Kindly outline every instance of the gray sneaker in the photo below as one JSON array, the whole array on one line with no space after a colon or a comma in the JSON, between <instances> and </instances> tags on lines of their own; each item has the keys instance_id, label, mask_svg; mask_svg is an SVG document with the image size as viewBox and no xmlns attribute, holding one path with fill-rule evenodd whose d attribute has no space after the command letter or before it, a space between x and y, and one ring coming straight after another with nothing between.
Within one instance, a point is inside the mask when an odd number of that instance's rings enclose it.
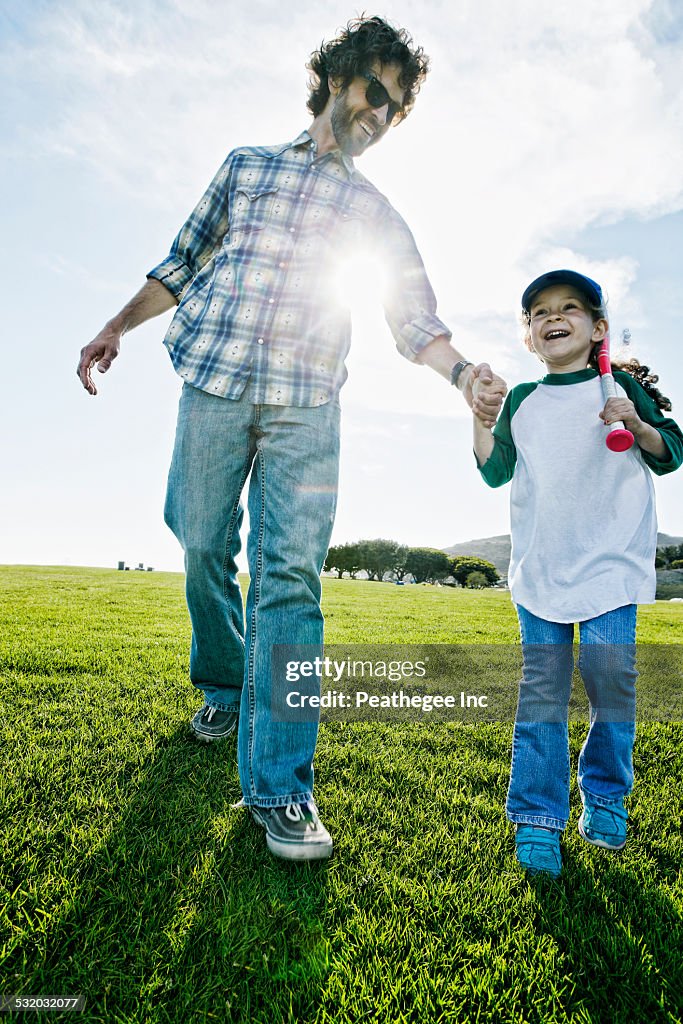
<instances>
[{"instance_id":1,"label":"gray sneaker","mask_svg":"<svg viewBox=\"0 0 683 1024\"><path fill-rule=\"evenodd\" d=\"M238 712L232 711L224 711L205 705L193 717L190 724L196 738L205 742L210 742L227 738L235 731L238 721Z\"/></svg>"},{"instance_id":2,"label":"gray sneaker","mask_svg":"<svg viewBox=\"0 0 683 1024\"><path fill-rule=\"evenodd\" d=\"M310 801L306 803L290 803L285 807L269 808L250 806L250 810L255 821L266 830L266 841L268 849L276 856L290 860L315 860L329 857L332 853L333 845L331 837L319 818L315 804Z\"/></svg>"}]
</instances>

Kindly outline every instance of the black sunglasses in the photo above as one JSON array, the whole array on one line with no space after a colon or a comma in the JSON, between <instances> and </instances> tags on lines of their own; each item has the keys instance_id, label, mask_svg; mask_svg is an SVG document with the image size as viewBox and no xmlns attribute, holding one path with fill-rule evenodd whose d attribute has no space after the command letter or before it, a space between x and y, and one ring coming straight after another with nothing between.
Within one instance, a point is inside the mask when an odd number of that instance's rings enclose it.
<instances>
[{"instance_id":1,"label":"black sunglasses","mask_svg":"<svg viewBox=\"0 0 683 1024\"><path fill-rule=\"evenodd\" d=\"M403 114L404 110L403 106L394 101L383 84L375 75L370 72L362 72L359 76L364 78L368 83L365 94L366 99L370 106L376 109L380 108L386 105L388 107L387 116L387 125L393 124L396 117Z\"/></svg>"}]
</instances>

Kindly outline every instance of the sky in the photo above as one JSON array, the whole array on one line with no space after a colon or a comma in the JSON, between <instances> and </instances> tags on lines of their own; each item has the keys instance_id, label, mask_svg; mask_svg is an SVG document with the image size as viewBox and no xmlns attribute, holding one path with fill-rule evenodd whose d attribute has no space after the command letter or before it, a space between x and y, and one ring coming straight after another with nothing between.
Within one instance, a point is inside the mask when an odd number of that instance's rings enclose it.
<instances>
[{"instance_id":1,"label":"sky","mask_svg":"<svg viewBox=\"0 0 683 1024\"><path fill-rule=\"evenodd\" d=\"M120 355L91 398L75 378L79 352L144 283L145 273L166 255L174 236L230 149L239 145L284 143L308 126L306 62L311 52L361 10L347 3L210 0L27 2L0 1L3 348L0 563L116 566L119 561L181 571L183 553L163 521L163 502L181 384L161 343L171 312L125 335ZM608 294L612 339L630 329L632 354L654 368L679 420L683 417L680 325L683 319L683 92L683 6L671 0L580 0L556 7L543 0L425 0L419 5L398 0L373 11L406 28L430 56L432 70L408 119L358 161L358 167L390 200L412 228L455 345L468 359L489 361L510 385L542 376L542 367L520 342L519 299L528 281L546 270L569 266L598 280ZM471 449L471 418L461 396L430 369L409 364L397 352L377 299L379 270L360 255L353 285L353 341L344 390L340 495L333 544L379 535L412 545L440 547L509 531L508 488L489 490L478 476ZM683 472L655 480L660 531L683 535Z\"/></svg>"}]
</instances>

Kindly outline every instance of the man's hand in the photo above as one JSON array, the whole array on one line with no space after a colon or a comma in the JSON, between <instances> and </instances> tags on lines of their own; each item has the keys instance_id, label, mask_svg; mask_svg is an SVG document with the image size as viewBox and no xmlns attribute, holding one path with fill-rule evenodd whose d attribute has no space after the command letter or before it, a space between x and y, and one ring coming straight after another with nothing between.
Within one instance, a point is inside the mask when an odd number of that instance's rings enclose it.
<instances>
[{"instance_id":1,"label":"man's hand","mask_svg":"<svg viewBox=\"0 0 683 1024\"><path fill-rule=\"evenodd\" d=\"M487 427L493 427L497 418L507 391L507 386L504 380L493 372L489 364L482 363L465 370L469 375L463 390L464 397L472 409L474 415Z\"/></svg>"},{"instance_id":2,"label":"man's hand","mask_svg":"<svg viewBox=\"0 0 683 1024\"><path fill-rule=\"evenodd\" d=\"M96 364L99 372L104 373L110 368L112 361L119 355L121 334L111 324L107 324L92 341L81 350L80 359L77 370L77 374L86 390L93 396L97 394L97 389L93 382L91 374L92 367Z\"/></svg>"},{"instance_id":3,"label":"man's hand","mask_svg":"<svg viewBox=\"0 0 683 1024\"><path fill-rule=\"evenodd\" d=\"M119 354L121 338L124 333L175 306L178 301L172 292L156 279L147 279L144 285L119 313L110 321L105 326L93 340L81 350L81 355L77 370L77 374L84 388L92 395L96 395L97 391L91 376L92 367L96 364L99 372L104 373L110 368L112 362Z\"/></svg>"}]
</instances>

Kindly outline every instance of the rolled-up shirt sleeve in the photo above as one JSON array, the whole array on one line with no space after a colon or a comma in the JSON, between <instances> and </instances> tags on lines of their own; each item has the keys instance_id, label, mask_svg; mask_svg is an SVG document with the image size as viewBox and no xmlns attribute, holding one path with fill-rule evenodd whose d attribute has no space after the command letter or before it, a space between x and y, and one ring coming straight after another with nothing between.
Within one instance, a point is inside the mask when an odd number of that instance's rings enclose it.
<instances>
[{"instance_id":1,"label":"rolled-up shirt sleeve","mask_svg":"<svg viewBox=\"0 0 683 1024\"><path fill-rule=\"evenodd\" d=\"M420 352L436 338L442 336L450 339L452 333L436 314L437 301L412 234L406 223L396 211L390 208L380 229L378 243L383 264L387 268L388 278L384 296L385 317L394 337L398 351L411 362L416 362Z\"/></svg>"},{"instance_id":2,"label":"rolled-up shirt sleeve","mask_svg":"<svg viewBox=\"0 0 683 1024\"><path fill-rule=\"evenodd\" d=\"M180 301L185 291L202 269L212 258L219 249L229 226L229 206L228 201L230 172L233 155L229 154L197 205L184 224L173 242L168 257L147 273L146 277L158 280Z\"/></svg>"}]
</instances>

